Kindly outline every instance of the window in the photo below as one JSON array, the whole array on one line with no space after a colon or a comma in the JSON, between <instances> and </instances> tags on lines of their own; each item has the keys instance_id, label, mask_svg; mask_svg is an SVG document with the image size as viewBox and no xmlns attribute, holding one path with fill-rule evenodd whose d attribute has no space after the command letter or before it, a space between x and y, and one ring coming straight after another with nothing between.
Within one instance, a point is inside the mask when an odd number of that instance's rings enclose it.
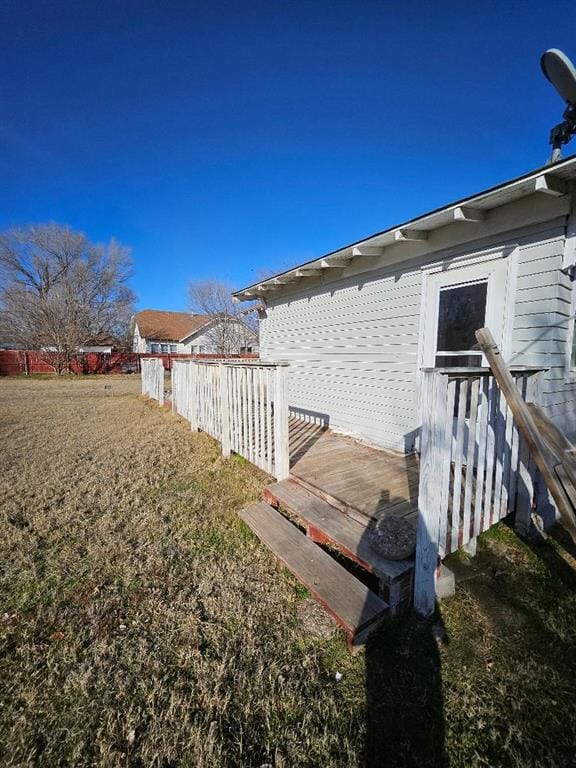
<instances>
[{"instance_id":1,"label":"window","mask_svg":"<svg viewBox=\"0 0 576 768\"><path fill-rule=\"evenodd\" d=\"M156 343L152 343L150 346L150 351L155 354L160 352L161 351L160 344Z\"/></svg>"},{"instance_id":2,"label":"window","mask_svg":"<svg viewBox=\"0 0 576 768\"><path fill-rule=\"evenodd\" d=\"M240 353L252 353L252 347L250 346L244 346L240 347Z\"/></svg>"},{"instance_id":3,"label":"window","mask_svg":"<svg viewBox=\"0 0 576 768\"><path fill-rule=\"evenodd\" d=\"M472 367L481 365L482 357L475 336L475 330L485 325L488 281L477 282L441 288L439 292L437 337L435 365L441 367Z\"/></svg>"},{"instance_id":4,"label":"window","mask_svg":"<svg viewBox=\"0 0 576 768\"><path fill-rule=\"evenodd\" d=\"M576 280L572 285L572 299L571 303L570 316L568 320L566 354L565 360L567 381L573 382L576 381Z\"/></svg>"},{"instance_id":5,"label":"window","mask_svg":"<svg viewBox=\"0 0 576 768\"><path fill-rule=\"evenodd\" d=\"M172 354L176 354L177 352L177 345L175 344L171 344L170 347L170 351Z\"/></svg>"}]
</instances>

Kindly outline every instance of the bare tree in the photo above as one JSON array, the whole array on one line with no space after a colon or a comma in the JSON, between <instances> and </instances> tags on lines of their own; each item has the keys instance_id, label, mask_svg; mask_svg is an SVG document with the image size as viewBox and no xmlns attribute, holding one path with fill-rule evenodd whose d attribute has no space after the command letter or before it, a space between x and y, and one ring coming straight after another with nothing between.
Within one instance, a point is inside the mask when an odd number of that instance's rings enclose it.
<instances>
[{"instance_id":1,"label":"bare tree","mask_svg":"<svg viewBox=\"0 0 576 768\"><path fill-rule=\"evenodd\" d=\"M10 230L0 234L0 328L13 342L30 348L46 351L58 373L68 370L72 358L79 348L103 336L120 339L124 337L133 311L134 294L126 284L131 272L131 261L127 250L114 241L106 245L94 245L83 234L55 223Z\"/></svg>"},{"instance_id":2,"label":"bare tree","mask_svg":"<svg viewBox=\"0 0 576 768\"><path fill-rule=\"evenodd\" d=\"M193 313L209 315L214 321L206 333L212 345L216 348L218 353L226 355L240 352L244 348L253 346L257 338L257 313L245 314L245 308L232 298L232 287L226 284L215 280L190 282L188 288L190 309Z\"/></svg>"}]
</instances>

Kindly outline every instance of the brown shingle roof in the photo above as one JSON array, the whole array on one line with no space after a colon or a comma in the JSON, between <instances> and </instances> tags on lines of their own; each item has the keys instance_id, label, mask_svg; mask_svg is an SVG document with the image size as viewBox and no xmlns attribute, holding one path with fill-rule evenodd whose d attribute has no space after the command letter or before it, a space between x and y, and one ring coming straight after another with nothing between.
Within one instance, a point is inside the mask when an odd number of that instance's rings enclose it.
<instances>
[{"instance_id":1,"label":"brown shingle roof","mask_svg":"<svg viewBox=\"0 0 576 768\"><path fill-rule=\"evenodd\" d=\"M194 315L183 312L174 312L159 310L145 309L135 315L134 319L138 327L141 336L148 339L176 342L205 325L211 318L206 315Z\"/></svg>"}]
</instances>

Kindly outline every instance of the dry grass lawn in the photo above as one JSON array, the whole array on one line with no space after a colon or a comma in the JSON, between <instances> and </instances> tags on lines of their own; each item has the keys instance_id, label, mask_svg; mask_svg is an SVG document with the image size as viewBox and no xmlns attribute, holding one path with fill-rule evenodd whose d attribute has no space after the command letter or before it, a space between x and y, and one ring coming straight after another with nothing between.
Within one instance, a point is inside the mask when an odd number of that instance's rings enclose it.
<instances>
[{"instance_id":1,"label":"dry grass lawn","mask_svg":"<svg viewBox=\"0 0 576 768\"><path fill-rule=\"evenodd\" d=\"M460 564L469 577L435 623L418 623L411 617L386 623L362 655L352 658L324 614L237 519L234 511L259 496L267 477L239 459L221 460L216 443L203 434L192 434L182 420L138 397L139 379L130 376L63 380L0 379L0 764L7 766L136 766L253 767L462 766L568 766L574 760L576 607L572 561L549 542L534 552L501 527L485 539L475 563ZM435 640L443 623L447 639Z\"/></svg>"}]
</instances>

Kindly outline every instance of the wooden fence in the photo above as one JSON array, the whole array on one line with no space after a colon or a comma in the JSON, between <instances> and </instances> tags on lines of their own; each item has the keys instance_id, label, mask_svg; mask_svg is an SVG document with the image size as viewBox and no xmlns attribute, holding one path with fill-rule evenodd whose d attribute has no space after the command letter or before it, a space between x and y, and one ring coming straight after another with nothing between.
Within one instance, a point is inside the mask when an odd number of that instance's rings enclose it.
<instances>
[{"instance_id":1,"label":"wooden fence","mask_svg":"<svg viewBox=\"0 0 576 768\"><path fill-rule=\"evenodd\" d=\"M221 443L223 455L228 456L233 451L278 479L285 479L289 473L288 405L287 396L287 364L256 361L249 363L232 361L206 362L175 360L172 371L172 406L174 411L191 422L191 428L207 432Z\"/></svg>"},{"instance_id":2,"label":"wooden fence","mask_svg":"<svg viewBox=\"0 0 576 768\"><path fill-rule=\"evenodd\" d=\"M164 367L161 359L157 358L141 358L141 378L142 394L154 398L162 405L164 404Z\"/></svg>"},{"instance_id":3,"label":"wooden fence","mask_svg":"<svg viewBox=\"0 0 576 768\"><path fill-rule=\"evenodd\" d=\"M423 372L422 423L420 458L419 517L418 522L414 604L417 611L425 616L433 612L435 603L435 578L439 559L462 547L474 551L476 536L512 512L516 514L515 524L520 531L528 529L533 502L535 469L524 441L520 436L507 403L489 369L428 369ZM538 401L541 382L540 370L525 369L511 369L518 388L524 400Z\"/></svg>"}]
</instances>

